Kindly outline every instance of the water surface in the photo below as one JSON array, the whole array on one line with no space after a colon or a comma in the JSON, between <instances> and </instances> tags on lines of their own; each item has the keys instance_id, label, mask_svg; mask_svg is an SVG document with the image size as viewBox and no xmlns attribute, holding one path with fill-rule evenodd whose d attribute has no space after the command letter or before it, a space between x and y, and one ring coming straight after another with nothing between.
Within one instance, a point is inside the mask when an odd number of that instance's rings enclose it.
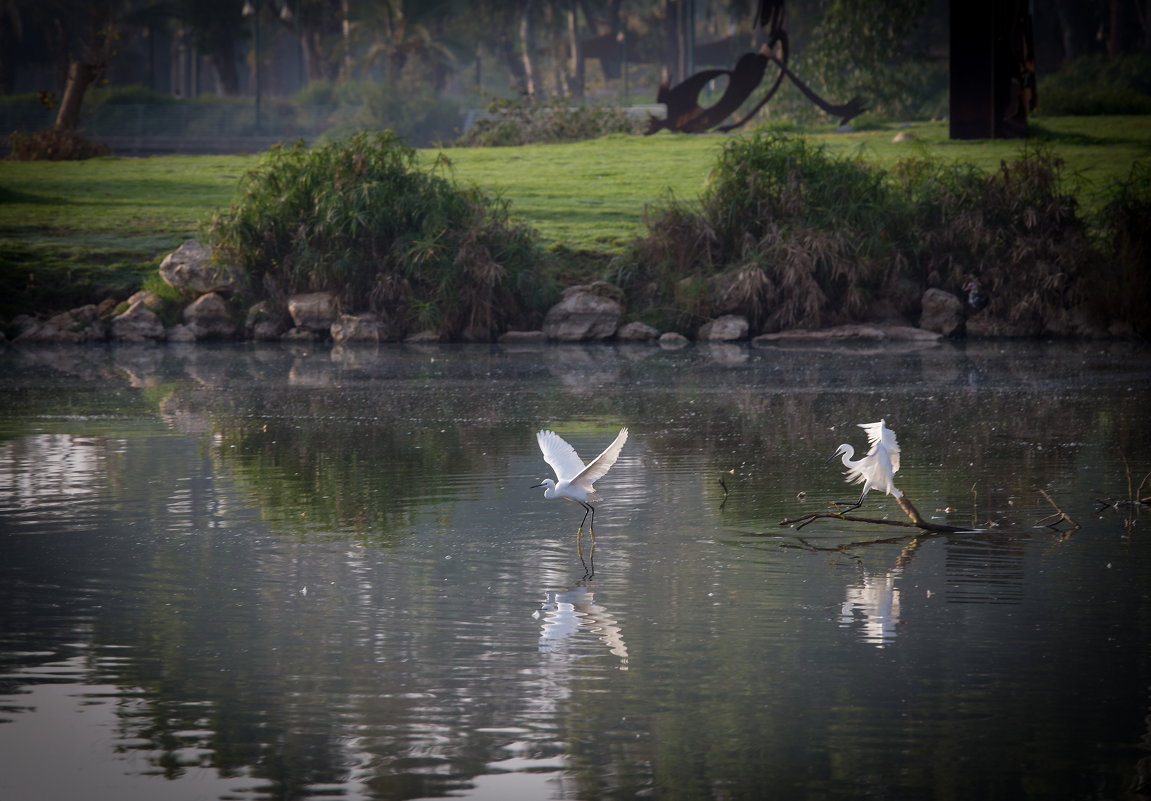
<instances>
[{"instance_id":1,"label":"water surface","mask_svg":"<svg viewBox=\"0 0 1151 801\"><path fill-rule=\"evenodd\" d=\"M0 351L0 797L69 799L527 799L1146 798L1137 781L1151 754L1151 550L1148 513L1125 503L1151 468L1151 351L1135 345L988 342L911 348L587 347L390 347L354 350L291 347L29 348ZM858 424L885 417L904 447L898 484L926 517L966 532L915 538L914 530L824 519L799 529L778 523L857 496L828 457L840 442L866 444ZM618 463L602 481L595 542L575 539L581 510L527 488L547 475L533 432L550 426L590 459L625 425L632 433ZM872 492L858 515L903 520L894 501ZM1056 506L1080 527L1044 525Z\"/></svg>"}]
</instances>

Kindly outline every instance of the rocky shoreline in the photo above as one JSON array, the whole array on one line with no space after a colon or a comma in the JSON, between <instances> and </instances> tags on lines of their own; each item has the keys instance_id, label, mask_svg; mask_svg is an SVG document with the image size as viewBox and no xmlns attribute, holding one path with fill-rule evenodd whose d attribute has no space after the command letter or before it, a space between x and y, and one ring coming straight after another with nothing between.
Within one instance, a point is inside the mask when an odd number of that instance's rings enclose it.
<instances>
[{"instance_id":1,"label":"rocky shoreline","mask_svg":"<svg viewBox=\"0 0 1151 801\"><path fill-rule=\"evenodd\" d=\"M165 307L170 303L153 292L139 291L123 302L108 300L43 318L23 314L12 321L15 344L152 343L192 343L204 341L292 341L345 343L444 342L438 331L401 332L382 314L343 312L335 292L313 292L288 297L285 312L278 313L267 300L254 304L241 314L230 299L239 284L239 270L214 260L211 251L195 240L189 240L163 260L158 271L164 282L192 300L178 310L178 321L165 325ZM946 338L993 336L1030 337L1048 335L1099 339L1131 337L1128 330L1091 321L1088 315L1071 312L1056 330L1042 330L989 317L978 305L938 288L928 289L922 297L922 312L915 324L894 314L877 313L875 321L813 330L791 330L751 336L748 318L738 314L724 314L702 324L695 332L695 342L770 344L799 340L928 342ZM613 341L657 344L667 349L687 346L692 340L677 332L662 332L640 321L620 325L626 303L621 289L599 280L591 284L568 287L559 302L549 310L539 330L503 332L496 341L506 344Z\"/></svg>"}]
</instances>

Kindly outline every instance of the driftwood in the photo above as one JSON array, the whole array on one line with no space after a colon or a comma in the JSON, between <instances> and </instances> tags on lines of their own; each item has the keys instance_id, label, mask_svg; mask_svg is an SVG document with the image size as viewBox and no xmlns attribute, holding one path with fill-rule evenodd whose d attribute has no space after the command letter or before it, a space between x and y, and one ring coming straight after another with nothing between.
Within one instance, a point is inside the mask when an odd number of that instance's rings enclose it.
<instances>
[{"instance_id":1,"label":"driftwood","mask_svg":"<svg viewBox=\"0 0 1151 801\"><path fill-rule=\"evenodd\" d=\"M1066 522L1075 530L1079 529L1080 525L1060 508L1046 491L1041 488L1039 491L1052 507L1057 511L1053 514L1036 522L1036 525L1044 525L1050 528L1058 530L1059 523ZM1046 521L1055 521L1050 523Z\"/></svg>"},{"instance_id":2,"label":"driftwood","mask_svg":"<svg viewBox=\"0 0 1151 801\"><path fill-rule=\"evenodd\" d=\"M832 519L917 529L924 532L937 533L959 533L972 531L972 527L960 527L938 524L924 520L918 511L904 493L896 499L910 521L877 519L835 512L825 512L813 513L796 518L783 519L779 525L796 525L797 530L818 519Z\"/></svg>"},{"instance_id":3,"label":"driftwood","mask_svg":"<svg viewBox=\"0 0 1151 801\"><path fill-rule=\"evenodd\" d=\"M833 519L872 524L916 529L917 533L905 536L873 541L867 544L890 543L908 539L917 540L931 535L965 533L975 533L984 529L973 527L960 527L933 523L923 520L919 512L904 493L895 499L909 519L908 521L879 519L835 512L812 513L796 518L783 519L779 525L794 525L798 530L818 519ZM1065 538L1080 528L1080 524L1064 512L1045 490L1040 488L1040 492L1056 512L1036 523L1058 532ZM862 543L849 543L830 548L818 548L797 537L802 547L817 550L845 550ZM1059 529L1059 525L1065 522L1071 526L1068 530Z\"/></svg>"}]
</instances>

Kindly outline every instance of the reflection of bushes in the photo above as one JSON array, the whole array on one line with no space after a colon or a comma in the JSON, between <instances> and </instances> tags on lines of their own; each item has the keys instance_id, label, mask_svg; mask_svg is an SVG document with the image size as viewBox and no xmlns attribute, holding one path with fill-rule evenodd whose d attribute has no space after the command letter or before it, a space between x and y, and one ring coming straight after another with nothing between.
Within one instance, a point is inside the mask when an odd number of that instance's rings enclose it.
<instances>
[{"instance_id":1,"label":"reflection of bushes","mask_svg":"<svg viewBox=\"0 0 1151 801\"><path fill-rule=\"evenodd\" d=\"M442 489L481 469L514 438L524 436L499 415L505 396L470 385L468 394L430 391L423 381L368 394L344 393L337 397L304 389L286 389L272 381L273 389L234 393L232 398L210 398L213 426L220 439L219 454L257 506L286 529L297 531L352 531L372 538L375 545L394 545L396 536L414 526L414 516L427 506L457 499L455 489ZM412 408L431 401L442 420L474 417L480 409L490 422L443 431L439 426L411 423Z\"/></svg>"},{"instance_id":2,"label":"reflection of bushes","mask_svg":"<svg viewBox=\"0 0 1151 801\"><path fill-rule=\"evenodd\" d=\"M1069 314L1082 300L1101 303L1094 287L1105 268L1089 243L1086 224L1073 197L1061 188L1061 162L1045 150L1032 148L990 175L970 167L920 159L904 160L889 171L855 158L836 156L820 145L776 132L728 142L697 208L672 199L648 218L648 231L617 264L617 281L629 291L633 306L661 310L664 323L686 329L697 320L729 311L746 314L758 330L819 326L867 319L876 301L884 300L908 317L917 315L920 296L928 286L959 291L968 275L978 279L992 299L990 314L1035 333L1067 331ZM1124 310L1122 319L1146 331L1147 321ZM1123 291L1134 288L1128 275Z\"/></svg>"},{"instance_id":3,"label":"reflection of bushes","mask_svg":"<svg viewBox=\"0 0 1151 801\"><path fill-rule=\"evenodd\" d=\"M263 287L279 298L298 292L326 290L339 292L346 311L371 310L385 313L400 327L433 327L449 337L486 340L507 327L538 315L548 297L548 286L539 267L541 253L534 235L509 221L506 204L486 197L477 189L460 189L441 175L418 167L415 152L390 133L360 134L347 141L309 149L302 146L272 149L260 165L245 177L238 202L213 222L217 243L248 271L254 287Z\"/></svg>"}]
</instances>

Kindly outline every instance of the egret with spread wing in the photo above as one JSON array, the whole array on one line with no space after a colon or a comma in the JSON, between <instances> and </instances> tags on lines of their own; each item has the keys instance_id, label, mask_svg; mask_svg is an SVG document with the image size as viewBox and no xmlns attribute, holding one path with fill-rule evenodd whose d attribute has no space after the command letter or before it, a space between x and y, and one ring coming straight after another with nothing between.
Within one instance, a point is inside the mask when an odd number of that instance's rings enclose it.
<instances>
[{"instance_id":1,"label":"egret with spread wing","mask_svg":"<svg viewBox=\"0 0 1151 801\"><path fill-rule=\"evenodd\" d=\"M850 511L861 506L868 492L872 489L880 489L898 499L903 493L893 485L893 477L900 467L900 449L894 432L886 426L884 419L874 423L858 424L867 432L870 448L866 455L854 461L854 448L848 443L841 444L829 460L841 455L843 465L848 468L845 474L846 480L850 483L863 483L863 489L859 499L843 511Z\"/></svg>"},{"instance_id":2,"label":"egret with spread wing","mask_svg":"<svg viewBox=\"0 0 1151 801\"><path fill-rule=\"evenodd\" d=\"M604 476L616 461L628 437L628 430L623 428L612 443L597 457L586 465L582 461L572 446L553 431L543 429L537 433L537 440L545 460L556 474L556 480L546 479L531 488L546 487L544 496L547 500L560 498L580 504L586 510L578 532L582 534L583 524L591 514L591 531L594 539L594 508L591 504L602 499L594 490L593 483Z\"/></svg>"}]
</instances>

